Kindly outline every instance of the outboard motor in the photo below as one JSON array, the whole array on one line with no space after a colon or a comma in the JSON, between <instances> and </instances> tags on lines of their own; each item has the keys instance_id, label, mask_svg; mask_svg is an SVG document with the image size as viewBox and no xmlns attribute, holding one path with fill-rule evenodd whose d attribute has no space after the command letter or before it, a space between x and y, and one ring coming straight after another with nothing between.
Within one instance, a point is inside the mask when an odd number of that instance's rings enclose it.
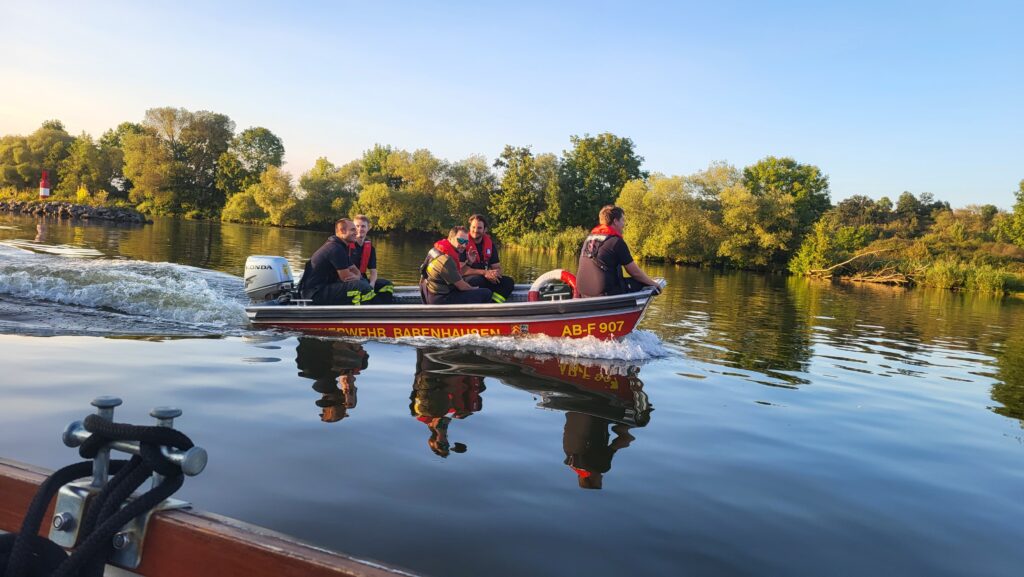
<instances>
[{"instance_id":1,"label":"outboard motor","mask_svg":"<svg viewBox=\"0 0 1024 577\"><path fill-rule=\"evenodd\" d=\"M285 258L276 256L253 255L248 257L245 263L244 282L244 291L253 302L282 301L282 297L289 297L294 285L294 281L289 264Z\"/></svg>"}]
</instances>

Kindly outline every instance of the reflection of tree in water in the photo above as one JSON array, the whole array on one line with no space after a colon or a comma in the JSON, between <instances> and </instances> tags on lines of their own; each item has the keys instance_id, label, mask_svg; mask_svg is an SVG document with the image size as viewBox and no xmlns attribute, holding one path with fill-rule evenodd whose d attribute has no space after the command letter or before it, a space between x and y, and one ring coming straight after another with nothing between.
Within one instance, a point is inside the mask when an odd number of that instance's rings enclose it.
<instances>
[{"instance_id":1,"label":"reflection of tree in water","mask_svg":"<svg viewBox=\"0 0 1024 577\"><path fill-rule=\"evenodd\" d=\"M652 318L656 321L660 317L666 324L658 331L688 347L687 354L694 358L716 364L759 372L788 385L802 384L806 381L789 373L804 371L811 357L811 343L806 316L800 310L798 300L787 288L784 278L749 274L714 274L698 271L684 274L685 290L667 290L661 298L668 302L655 303L662 309Z\"/></svg>"},{"instance_id":2,"label":"reflection of tree in water","mask_svg":"<svg viewBox=\"0 0 1024 577\"><path fill-rule=\"evenodd\" d=\"M996 413L1007 417L1018 419L1024 428L1024 336L1018 331L1014 336L1007 340L1001 353L998 358L999 369L998 374L1001 381L993 386L991 392L992 399L1003 406L991 409Z\"/></svg>"},{"instance_id":3,"label":"reflection of tree in water","mask_svg":"<svg viewBox=\"0 0 1024 577\"><path fill-rule=\"evenodd\" d=\"M298 344L296 361L299 371L299 376L315 380L311 388L322 395L315 403L321 410L321 420L325 422L337 422L349 415L349 411L355 407L357 402L357 391L354 378L368 366L368 355L360 344L351 342L324 340L311 337L301 337Z\"/></svg>"}]
</instances>

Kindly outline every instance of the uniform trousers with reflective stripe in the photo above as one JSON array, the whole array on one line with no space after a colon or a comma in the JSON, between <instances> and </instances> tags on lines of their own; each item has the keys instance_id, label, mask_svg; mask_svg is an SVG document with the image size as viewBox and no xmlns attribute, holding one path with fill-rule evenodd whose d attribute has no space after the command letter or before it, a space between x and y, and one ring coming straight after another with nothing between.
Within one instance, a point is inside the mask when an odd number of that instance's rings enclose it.
<instances>
[{"instance_id":1,"label":"uniform trousers with reflective stripe","mask_svg":"<svg viewBox=\"0 0 1024 577\"><path fill-rule=\"evenodd\" d=\"M367 280L362 277L352 281L332 283L318 288L312 296L313 305L352 305L377 304L376 293Z\"/></svg>"},{"instance_id":2,"label":"uniform trousers with reflective stripe","mask_svg":"<svg viewBox=\"0 0 1024 577\"><path fill-rule=\"evenodd\" d=\"M466 282L473 286L488 289L492 291L492 301L498 303L504 303L513 292L515 282L513 278L508 276L502 276L499 282L495 283L488 280L482 275L473 275L465 277Z\"/></svg>"}]
</instances>

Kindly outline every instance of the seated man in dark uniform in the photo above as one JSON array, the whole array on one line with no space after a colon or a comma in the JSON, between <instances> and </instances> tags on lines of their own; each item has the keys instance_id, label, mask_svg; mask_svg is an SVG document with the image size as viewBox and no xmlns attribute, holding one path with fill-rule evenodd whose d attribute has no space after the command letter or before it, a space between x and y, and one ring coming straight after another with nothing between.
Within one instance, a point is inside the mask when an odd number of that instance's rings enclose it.
<instances>
[{"instance_id":1,"label":"seated man in dark uniform","mask_svg":"<svg viewBox=\"0 0 1024 577\"><path fill-rule=\"evenodd\" d=\"M335 232L312 256L305 266L304 272L299 284L299 290L303 299L311 299L314 305L350 305L373 304L375 300L375 293L368 281L361 276L357 267L352 264L349 255L348 244L355 241L356 229L354 223L346 218L336 221Z\"/></svg>"},{"instance_id":2,"label":"seated man in dark uniform","mask_svg":"<svg viewBox=\"0 0 1024 577\"><path fill-rule=\"evenodd\" d=\"M473 287L464 280L460 272L463 255L469 242L468 233L465 226L456 226L451 229L447 238L435 243L420 268L425 304L476 304L490 301L492 294L490 289Z\"/></svg>"},{"instance_id":3,"label":"seated man in dark uniform","mask_svg":"<svg viewBox=\"0 0 1024 577\"><path fill-rule=\"evenodd\" d=\"M599 226L595 227L585 241L580 255L576 277L578 291L581 297L592 297L619 294L638 291L648 286L654 287L656 295L660 292L660 285L643 272L633 259L622 235L625 225L625 215L621 208L607 204L599 213ZM622 272L623 267L630 274L631 278L624 278Z\"/></svg>"},{"instance_id":4,"label":"seated man in dark uniform","mask_svg":"<svg viewBox=\"0 0 1024 577\"><path fill-rule=\"evenodd\" d=\"M492 301L498 303L504 303L514 290L515 280L511 277L502 275L502 269L497 247L487 232L488 223L486 217L480 214L475 214L470 217L469 236L469 242L466 249L466 261L461 271L467 283L476 287L489 288L492 292Z\"/></svg>"},{"instance_id":5,"label":"seated man in dark uniform","mask_svg":"<svg viewBox=\"0 0 1024 577\"><path fill-rule=\"evenodd\" d=\"M378 278L376 249L366 236L371 228L369 218L365 215L359 214L352 218L356 228L356 236L355 241L349 244L350 261L358 268L361 274L373 288L376 295L374 302L378 304L393 304L393 284L390 280Z\"/></svg>"}]
</instances>

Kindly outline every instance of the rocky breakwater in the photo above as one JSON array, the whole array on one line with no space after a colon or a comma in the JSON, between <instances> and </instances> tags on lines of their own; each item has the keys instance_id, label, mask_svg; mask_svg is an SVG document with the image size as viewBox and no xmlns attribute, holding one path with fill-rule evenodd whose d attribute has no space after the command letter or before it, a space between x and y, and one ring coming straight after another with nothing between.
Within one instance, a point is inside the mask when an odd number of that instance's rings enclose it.
<instances>
[{"instance_id":1,"label":"rocky breakwater","mask_svg":"<svg viewBox=\"0 0 1024 577\"><path fill-rule=\"evenodd\" d=\"M42 216L50 216L63 219L99 220L112 222L142 224L152 222L141 213L131 208L92 206L75 204L68 202L53 201L48 202L12 201L0 201L0 212L4 212Z\"/></svg>"}]
</instances>

